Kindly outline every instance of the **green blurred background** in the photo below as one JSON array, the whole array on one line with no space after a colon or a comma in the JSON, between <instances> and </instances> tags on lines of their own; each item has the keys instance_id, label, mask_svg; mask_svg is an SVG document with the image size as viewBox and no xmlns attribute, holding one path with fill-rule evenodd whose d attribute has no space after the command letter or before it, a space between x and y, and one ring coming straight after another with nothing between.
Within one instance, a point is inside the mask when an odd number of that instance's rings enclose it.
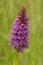
<instances>
[{"instance_id":1,"label":"green blurred background","mask_svg":"<svg viewBox=\"0 0 43 65\"><path fill-rule=\"evenodd\" d=\"M43 0L0 0L0 65L43 65ZM30 18L30 48L29 49L24 51L24 52L19 54L19 58L18 59L17 52L9 46L8 45L10 38L11 32L10 31L13 23L16 18L16 16L17 16L19 11L22 6L26 6L25 7L28 11L28 15Z\"/></svg>"}]
</instances>

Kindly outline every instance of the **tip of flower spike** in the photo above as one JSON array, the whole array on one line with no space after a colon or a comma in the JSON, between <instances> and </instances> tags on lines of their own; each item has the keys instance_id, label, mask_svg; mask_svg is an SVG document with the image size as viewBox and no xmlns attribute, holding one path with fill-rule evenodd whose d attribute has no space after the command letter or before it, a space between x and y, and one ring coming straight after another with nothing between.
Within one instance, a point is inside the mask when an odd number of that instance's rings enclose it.
<instances>
[{"instance_id":1,"label":"tip of flower spike","mask_svg":"<svg viewBox=\"0 0 43 65\"><path fill-rule=\"evenodd\" d=\"M20 10L18 18L19 18L19 19L22 23L28 21L29 19L27 15L27 12L24 6L20 9Z\"/></svg>"},{"instance_id":2,"label":"tip of flower spike","mask_svg":"<svg viewBox=\"0 0 43 65\"><path fill-rule=\"evenodd\" d=\"M19 15L24 16L26 15L26 10L24 6L23 6L20 11L19 14Z\"/></svg>"}]
</instances>

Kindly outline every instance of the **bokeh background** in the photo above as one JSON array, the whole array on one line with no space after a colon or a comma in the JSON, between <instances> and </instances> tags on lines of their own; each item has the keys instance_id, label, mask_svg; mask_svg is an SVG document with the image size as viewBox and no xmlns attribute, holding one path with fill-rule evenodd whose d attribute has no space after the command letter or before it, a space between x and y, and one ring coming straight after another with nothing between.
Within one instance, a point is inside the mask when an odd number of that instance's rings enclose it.
<instances>
[{"instance_id":1,"label":"bokeh background","mask_svg":"<svg viewBox=\"0 0 43 65\"><path fill-rule=\"evenodd\" d=\"M0 65L43 65L43 0L0 0ZM26 6L25 7L28 11L28 15L30 18L30 46L28 50L24 50L24 52L19 54L18 56L17 52L13 49L12 48L12 47L8 45L9 43L11 32L10 31L12 27L12 25L15 19L16 19L16 15L17 16L19 11L22 6Z\"/></svg>"}]
</instances>

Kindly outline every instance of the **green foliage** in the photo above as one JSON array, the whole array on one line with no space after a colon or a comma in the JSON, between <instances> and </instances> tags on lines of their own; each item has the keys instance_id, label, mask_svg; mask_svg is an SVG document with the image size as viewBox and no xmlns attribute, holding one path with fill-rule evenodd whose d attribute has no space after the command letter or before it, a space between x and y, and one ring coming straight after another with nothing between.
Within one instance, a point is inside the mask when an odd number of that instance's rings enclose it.
<instances>
[{"instance_id":1,"label":"green foliage","mask_svg":"<svg viewBox=\"0 0 43 65\"><path fill-rule=\"evenodd\" d=\"M39 65L43 65L43 0L0 0L0 65ZM20 10L21 6L25 6L28 11L28 14L30 18L30 47L27 51L26 49L22 54L21 52L18 59L18 57L17 53L14 49L13 50L11 46L8 46L10 38L11 32L10 33L12 26L12 25L15 19L18 14L19 10ZM19 64L18 63L19 60Z\"/></svg>"}]
</instances>

